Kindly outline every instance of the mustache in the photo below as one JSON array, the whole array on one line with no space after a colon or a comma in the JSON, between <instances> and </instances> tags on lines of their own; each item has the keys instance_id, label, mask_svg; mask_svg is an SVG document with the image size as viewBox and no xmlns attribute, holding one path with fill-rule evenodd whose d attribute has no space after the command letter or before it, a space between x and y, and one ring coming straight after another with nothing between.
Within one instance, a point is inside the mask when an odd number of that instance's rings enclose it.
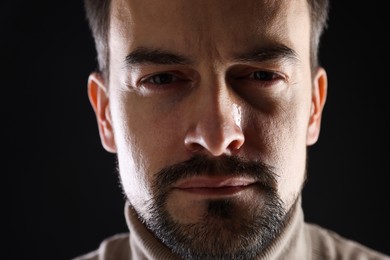
<instances>
[{"instance_id":1,"label":"mustache","mask_svg":"<svg viewBox=\"0 0 390 260\"><path fill-rule=\"evenodd\" d=\"M154 185L155 190L163 190L167 189L176 182L182 179L199 176L222 176L220 175L231 177L245 177L252 178L264 188L276 191L278 175L274 171L273 167L266 164L260 161L246 161L236 156L223 156L216 158L212 158L200 155L196 155L188 160L166 167L157 172Z\"/></svg>"}]
</instances>

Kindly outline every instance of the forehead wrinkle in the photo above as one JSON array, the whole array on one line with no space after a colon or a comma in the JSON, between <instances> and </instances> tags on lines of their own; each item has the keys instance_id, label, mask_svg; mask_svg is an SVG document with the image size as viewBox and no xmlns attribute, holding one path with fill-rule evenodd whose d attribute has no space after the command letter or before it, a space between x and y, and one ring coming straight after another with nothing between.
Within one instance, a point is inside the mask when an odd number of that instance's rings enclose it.
<instances>
[{"instance_id":1,"label":"forehead wrinkle","mask_svg":"<svg viewBox=\"0 0 390 260\"><path fill-rule=\"evenodd\" d=\"M280 17L287 17L292 12L296 12L299 7L289 12L288 6L296 2L305 0L245 0L240 1L230 0L197 0L195 5L193 1L183 0L176 1L165 9L158 6L161 1L127 0L113 0L117 5L114 17L121 25L120 33L127 36L123 39L130 39L128 48L128 52L140 46L174 50L194 56L198 61L206 59L215 64L225 58L229 59L233 51L245 52L256 46L267 45L274 43L282 43L291 47L288 31L288 18L280 19ZM145 28L139 28L138 24L151 20L151 26ZM143 33L139 30L148 30L148 33ZM132 35L137 35L137 39L133 39ZM145 8L144 3L148 3ZM172 18L173 14L177 18Z\"/></svg>"},{"instance_id":2,"label":"forehead wrinkle","mask_svg":"<svg viewBox=\"0 0 390 260\"><path fill-rule=\"evenodd\" d=\"M193 39L186 38L186 47L190 50L195 50L213 61L213 66L216 67L219 61L221 61L225 58L229 59L231 57L225 56L227 51L232 53L232 49L247 49L253 46L258 46L259 42L268 45L274 42L278 42L285 37L281 29L285 23L278 21L281 12L286 13L286 5L290 1L270 0L265 0L257 1L249 0L245 1L225 0L199 0L196 8L187 1L184 1L192 11L190 17L196 25L196 29L194 35L198 36ZM221 46L218 42L231 42L229 50L223 48L226 46ZM234 17L239 17L240 23L246 27L237 26L237 19ZM222 40L224 37L226 41Z\"/></svg>"},{"instance_id":3,"label":"forehead wrinkle","mask_svg":"<svg viewBox=\"0 0 390 260\"><path fill-rule=\"evenodd\" d=\"M205 39L211 39L209 30L210 24L204 15L203 5L193 5L193 1L176 1L172 4L168 6L164 4L161 8L157 5L162 1L126 0L112 0L116 4L116 8L112 8L111 18L116 22L113 25L116 35L125 40L130 38L128 52L135 48L143 46L153 48L159 48L169 50L179 50L183 53L190 49L190 53L194 53L195 50L200 53L211 49L211 41ZM149 27L141 26L144 24L149 24Z\"/></svg>"},{"instance_id":4,"label":"forehead wrinkle","mask_svg":"<svg viewBox=\"0 0 390 260\"><path fill-rule=\"evenodd\" d=\"M269 46L282 43L287 46L292 46L287 31L289 6L293 4L296 0L260 0L256 1L250 0L246 1L222 0L216 0L212 1L200 0L201 4L207 2L210 7L205 9L203 16L203 27L208 29L202 31L204 37L208 38L209 42L204 41L210 51L209 56L217 55L219 57L223 56L226 52L231 53L238 50L243 51L259 46ZM219 42L230 42L230 45L220 45ZM230 49L222 49L226 47Z\"/></svg>"}]
</instances>

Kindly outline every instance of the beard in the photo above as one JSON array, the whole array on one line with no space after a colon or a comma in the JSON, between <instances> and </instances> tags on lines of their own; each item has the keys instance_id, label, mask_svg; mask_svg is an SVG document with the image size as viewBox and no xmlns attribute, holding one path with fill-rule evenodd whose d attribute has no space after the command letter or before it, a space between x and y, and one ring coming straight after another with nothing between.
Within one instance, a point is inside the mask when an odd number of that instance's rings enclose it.
<instances>
[{"instance_id":1,"label":"beard","mask_svg":"<svg viewBox=\"0 0 390 260\"><path fill-rule=\"evenodd\" d=\"M293 207L286 213L284 206L276 191L277 183L276 179L277 175L273 172L272 168L258 161L246 162L237 157L221 157L216 159L200 156L196 156L189 160L163 169L156 174L156 178L152 186L153 198L147 202L147 214L143 215L135 209L140 219L157 238L175 253L185 259L252 259L266 253L267 249L280 234L290 217ZM205 211L196 223L186 224L181 223L172 217L166 206L172 185L180 179L196 176L216 176L216 173L234 177L250 177L256 180L255 188L261 198L262 204L255 200L253 205L248 205L234 198L210 199L204 201Z\"/></svg>"}]
</instances>

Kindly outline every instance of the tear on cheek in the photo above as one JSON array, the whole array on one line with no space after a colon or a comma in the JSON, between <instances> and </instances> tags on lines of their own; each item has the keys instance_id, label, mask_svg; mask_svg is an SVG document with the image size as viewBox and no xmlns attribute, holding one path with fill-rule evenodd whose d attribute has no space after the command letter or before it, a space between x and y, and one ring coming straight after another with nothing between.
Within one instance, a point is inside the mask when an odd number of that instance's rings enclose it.
<instances>
[{"instance_id":1,"label":"tear on cheek","mask_svg":"<svg viewBox=\"0 0 390 260\"><path fill-rule=\"evenodd\" d=\"M233 104L232 107L232 113L235 124L241 129L242 127L241 128L242 116L242 108L236 104Z\"/></svg>"}]
</instances>

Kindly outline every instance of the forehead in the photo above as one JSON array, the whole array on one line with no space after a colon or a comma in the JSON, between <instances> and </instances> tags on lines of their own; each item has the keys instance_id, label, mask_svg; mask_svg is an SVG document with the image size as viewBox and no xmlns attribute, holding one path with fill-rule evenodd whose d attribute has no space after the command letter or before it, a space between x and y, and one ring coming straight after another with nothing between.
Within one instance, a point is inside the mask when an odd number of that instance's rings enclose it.
<instances>
[{"instance_id":1,"label":"forehead","mask_svg":"<svg viewBox=\"0 0 390 260\"><path fill-rule=\"evenodd\" d=\"M128 51L140 47L147 47L174 50L184 52L201 52L210 55L221 55L225 53L244 51L264 45L271 45L275 43L286 45L299 52L300 45L309 46L309 11L306 0L163 0L113 0L111 10L110 43L111 49L116 43L121 42L121 46L114 46L123 48L123 42Z\"/></svg>"}]
</instances>

